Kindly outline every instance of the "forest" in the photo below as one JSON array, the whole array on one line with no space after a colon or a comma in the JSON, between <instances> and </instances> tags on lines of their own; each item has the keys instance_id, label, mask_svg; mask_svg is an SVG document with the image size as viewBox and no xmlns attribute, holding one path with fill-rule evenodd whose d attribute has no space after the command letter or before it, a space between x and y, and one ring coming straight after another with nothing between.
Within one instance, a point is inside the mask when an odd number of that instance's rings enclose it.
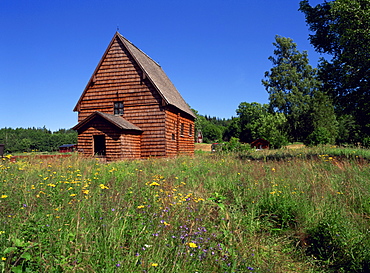
<instances>
[{"instance_id":1,"label":"forest","mask_svg":"<svg viewBox=\"0 0 370 273\"><path fill-rule=\"evenodd\" d=\"M68 129L59 129L58 131L52 132L44 127L42 128L4 128L0 129L0 144L5 144L5 153L34 152L53 152L58 150L58 147L64 144L77 144L77 134L74 130Z\"/></svg>"}]
</instances>

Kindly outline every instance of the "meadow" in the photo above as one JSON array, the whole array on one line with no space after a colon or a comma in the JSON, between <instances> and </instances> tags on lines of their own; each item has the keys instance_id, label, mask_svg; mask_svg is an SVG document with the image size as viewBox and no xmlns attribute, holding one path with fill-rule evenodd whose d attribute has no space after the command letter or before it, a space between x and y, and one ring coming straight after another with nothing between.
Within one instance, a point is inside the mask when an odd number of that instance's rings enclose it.
<instances>
[{"instance_id":1,"label":"meadow","mask_svg":"<svg viewBox=\"0 0 370 273\"><path fill-rule=\"evenodd\" d=\"M0 272L227 272L370 272L370 184L369 151L360 149L323 147L291 150L263 151L245 151L241 153L220 153L198 152L192 157L186 156L168 159L154 159L103 163L96 159L77 157L40 159L35 155L12 162L9 156L0 161Z\"/></svg>"}]
</instances>

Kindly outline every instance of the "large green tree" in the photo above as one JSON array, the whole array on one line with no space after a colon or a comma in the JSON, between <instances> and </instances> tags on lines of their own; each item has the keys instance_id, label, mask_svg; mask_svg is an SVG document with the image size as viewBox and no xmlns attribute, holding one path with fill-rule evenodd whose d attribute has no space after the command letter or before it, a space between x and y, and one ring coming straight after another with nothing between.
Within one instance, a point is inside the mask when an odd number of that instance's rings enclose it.
<instances>
[{"instance_id":1,"label":"large green tree","mask_svg":"<svg viewBox=\"0 0 370 273\"><path fill-rule=\"evenodd\" d=\"M241 141L249 143L253 141L255 137L253 134L254 127L256 126L255 123L258 119L262 117L268 113L268 104L262 104L255 102L250 103L242 102L239 106L236 112L239 118L240 126L240 133L239 137Z\"/></svg>"},{"instance_id":2,"label":"large green tree","mask_svg":"<svg viewBox=\"0 0 370 273\"><path fill-rule=\"evenodd\" d=\"M311 67L309 63L308 55L306 51L300 52L291 38L276 36L273 44L276 48L274 51L274 56L269 57L274 66L269 71L265 72L265 79L261 81L269 94L270 107L274 111L285 114L287 119L289 136L291 141L303 141L314 131L317 126L321 126L324 122L317 119L320 117L319 113L326 112L330 114L330 120L335 120L334 114L330 100L326 99L324 93L320 91L321 82L317 78L317 69ZM315 107L321 102L322 109ZM330 128L329 131L335 131L335 128ZM328 119L326 115L323 119Z\"/></svg>"},{"instance_id":3,"label":"large green tree","mask_svg":"<svg viewBox=\"0 0 370 273\"><path fill-rule=\"evenodd\" d=\"M265 139L269 141L272 148L280 148L283 146L288 144L288 138L286 130L286 124L287 120L285 114L281 113L267 113L255 121L252 130L252 134L255 139L260 138Z\"/></svg>"},{"instance_id":4,"label":"large green tree","mask_svg":"<svg viewBox=\"0 0 370 273\"><path fill-rule=\"evenodd\" d=\"M242 102L236 111L239 117L234 120L240 122L238 127L240 131L239 137L241 141L249 143L258 138L263 138L269 141L273 148L278 148L282 146L287 144L286 121L286 115L283 113L273 113L269 112L269 104L262 104L255 102L250 103Z\"/></svg>"},{"instance_id":5,"label":"large green tree","mask_svg":"<svg viewBox=\"0 0 370 273\"><path fill-rule=\"evenodd\" d=\"M324 90L333 98L337 114L342 114L346 115L345 119L352 115L360 127L363 134L370 135L370 0L343 0L327 1L314 7L310 5L308 0L300 1L300 9L305 15L307 24L313 33L309 37L311 43L318 52L327 54L331 59L327 60L323 58L319 66L319 74L324 86Z\"/></svg>"}]
</instances>

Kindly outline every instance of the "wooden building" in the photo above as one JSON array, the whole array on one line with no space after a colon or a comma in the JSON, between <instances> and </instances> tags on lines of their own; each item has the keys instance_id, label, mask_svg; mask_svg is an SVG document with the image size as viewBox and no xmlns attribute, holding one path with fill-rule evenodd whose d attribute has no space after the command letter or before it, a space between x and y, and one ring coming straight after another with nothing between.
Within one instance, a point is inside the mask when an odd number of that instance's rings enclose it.
<instances>
[{"instance_id":1,"label":"wooden building","mask_svg":"<svg viewBox=\"0 0 370 273\"><path fill-rule=\"evenodd\" d=\"M264 139L260 138L257 139L250 143L251 147L257 149L269 149L270 143L270 142Z\"/></svg>"},{"instance_id":2,"label":"wooden building","mask_svg":"<svg viewBox=\"0 0 370 273\"><path fill-rule=\"evenodd\" d=\"M195 115L159 65L119 33L117 31L96 68L74 109L78 114L78 123L73 129L78 131L78 150L87 155L98 155L104 157L109 161L132 158L165 157L170 157L182 154L194 154L194 125Z\"/></svg>"},{"instance_id":3,"label":"wooden building","mask_svg":"<svg viewBox=\"0 0 370 273\"><path fill-rule=\"evenodd\" d=\"M64 144L60 146L59 147L59 152L61 153L65 153L72 152L76 151L77 147L77 145L75 144Z\"/></svg>"}]
</instances>

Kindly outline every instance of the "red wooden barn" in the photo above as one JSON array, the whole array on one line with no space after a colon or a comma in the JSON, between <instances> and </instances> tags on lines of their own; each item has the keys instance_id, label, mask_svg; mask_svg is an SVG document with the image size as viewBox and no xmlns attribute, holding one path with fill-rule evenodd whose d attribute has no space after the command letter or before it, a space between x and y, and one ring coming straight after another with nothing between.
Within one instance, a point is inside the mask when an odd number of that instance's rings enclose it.
<instances>
[{"instance_id":1,"label":"red wooden barn","mask_svg":"<svg viewBox=\"0 0 370 273\"><path fill-rule=\"evenodd\" d=\"M64 144L60 146L59 147L59 152L62 153L74 152L77 148L77 145L75 144Z\"/></svg>"},{"instance_id":2,"label":"red wooden barn","mask_svg":"<svg viewBox=\"0 0 370 273\"><path fill-rule=\"evenodd\" d=\"M195 115L159 65L120 34L116 32L75 107L74 111L78 111L78 124L72 128L78 132L78 145L79 151L87 155L98 155L104 157L109 161L132 158L165 157L194 153L194 125Z\"/></svg>"},{"instance_id":3,"label":"red wooden barn","mask_svg":"<svg viewBox=\"0 0 370 273\"><path fill-rule=\"evenodd\" d=\"M270 143L270 142L264 139L260 138L257 139L250 143L250 144L252 148L261 149L269 149Z\"/></svg>"}]
</instances>

